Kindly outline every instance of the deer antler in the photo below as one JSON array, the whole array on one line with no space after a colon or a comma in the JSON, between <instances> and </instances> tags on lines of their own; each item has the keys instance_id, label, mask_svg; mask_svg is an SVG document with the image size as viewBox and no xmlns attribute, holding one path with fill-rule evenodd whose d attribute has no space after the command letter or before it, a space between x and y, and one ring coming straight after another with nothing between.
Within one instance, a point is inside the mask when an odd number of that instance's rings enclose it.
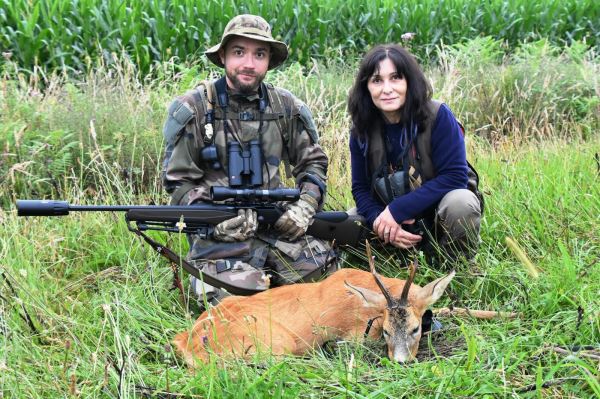
<instances>
[{"instance_id":1,"label":"deer antler","mask_svg":"<svg viewBox=\"0 0 600 399\"><path fill-rule=\"evenodd\" d=\"M417 260L415 259L411 265L409 267L409 275L404 285L399 302L400 307L401 306L406 306L408 302L408 294L416 273L418 266Z\"/></svg>"},{"instance_id":2,"label":"deer antler","mask_svg":"<svg viewBox=\"0 0 600 399\"><path fill-rule=\"evenodd\" d=\"M374 261L374 257L372 257L370 244L366 239L366 252L370 266L370 270L376 282L385 298L387 302L388 308L394 307L394 301L388 290L380 279L378 274L375 269Z\"/></svg>"}]
</instances>

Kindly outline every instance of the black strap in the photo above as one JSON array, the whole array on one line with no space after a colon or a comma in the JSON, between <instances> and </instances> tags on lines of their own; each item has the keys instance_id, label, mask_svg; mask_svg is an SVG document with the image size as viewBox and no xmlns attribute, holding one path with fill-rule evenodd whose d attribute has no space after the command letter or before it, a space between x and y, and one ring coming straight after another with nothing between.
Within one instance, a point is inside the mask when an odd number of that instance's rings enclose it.
<instances>
[{"instance_id":1,"label":"black strap","mask_svg":"<svg viewBox=\"0 0 600 399\"><path fill-rule=\"evenodd\" d=\"M263 82L261 82L259 96L259 112L263 114L264 114L269 104L268 90L266 84Z\"/></svg>"},{"instance_id":2,"label":"black strap","mask_svg":"<svg viewBox=\"0 0 600 399\"><path fill-rule=\"evenodd\" d=\"M413 131L414 127L412 122L407 126L403 127L402 135L407 136L405 144L392 167L396 167L400 164L402 164L403 170L407 170L408 155L414 144L416 136ZM385 152L385 160L386 164L390 164L389 163L388 155L390 150L388 147L389 143L389 137L384 133L384 129L381 133L386 135L383 141Z\"/></svg>"},{"instance_id":3,"label":"black strap","mask_svg":"<svg viewBox=\"0 0 600 399\"><path fill-rule=\"evenodd\" d=\"M381 316L377 316L377 317L369 319L367 323L367 326L364 333L364 338L367 338L371 328L373 324L376 319L381 318Z\"/></svg>"},{"instance_id":4,"label":"black strap","mask_svg":"<svg viewBox=\"0 0 600 399\"><path fill-rule=\"evenodd\" d=\"M229 120L251 121L260 119L260 112L248 111L239 113L228 113L227 118ZM283 114L273 113L263 113L263 120L268 121L277 121L285 116ZM214 119L219 120L224 120L225 118L224 113L221 109L214 110Z\"/></svg>"},{"instance_id":5,"label":"black strap","mask_svg":"<svg viewBox=\"0 0 600 399\"><path fill-rule=\"evenodd\" d=\"M413 129L414 129L412 122L409 125L410 131L408 131L406 125L403 129L402 135L408 135L405 145L398 157L395 164L391 164L389 161L389 147L390 145L388 136L385 132L385 128L379 129L381 135L384 148L383 154L384 158L383 162L373 175L371 180L372 184L372 192L375 192L374 186L375 184L376 178L383 177L388 199L389 198L394 198L393 192L389 178L390 174L400 163L404 172L404 185L406 188L408 181L408 159L410 151L416 139Z\"/></svg>"},{"instance_id":6,"label":"black strap","mask_svg":"<svg viewBox=\"0 0 600 399\"><path fill-rule=\"evenodd\" d=\"M222 78L218 79L215 83L215 89L217 93L217 97L219 105L223 113L223 129L225 136L225 142L227 142L227 115L228 101L228 97L226 89L226 79L224 75Z\"/></svg>"},{"instance_id":7,"label":"black strap","mask_svg":"<svg viewBox=\"0 0 600 399\"><path fill-rule=\"evenodd\" d=\"M217 93L217 97L219 105L222 108L227 108L228 106L228 97L226 89L226 78L227 77L223 76L215 82L215 88Z\"/></svg>"},{"instance_id":8,"label":"black strap","mask_svg":"<svg viewBox=\"0 0 600 399\"><path fill-rule=\"evenodd\" d=\"M226 78L227 77L223 76L215 82L215 89L216 89L219 106L222 108L228 108L228 98L226 82ZM268 90L264 82L261 82L259 90L259 112L264 113L269 104L268 95L265 94Z\"/></svg>"},{"instance_id":9,"label":"black strap","mask_svg":"<svg viewBox=\"0 0 600 399\"><path fill-rule=\"evenodd\" d=\"M190 182L184 182L184 183L178 186L172 194L171 197L171 205L179 205L183 197L190 191L196 187L198 185Z\"/></svg>"},{"instance_id":10,"label":"black strap","mask_svg":"<svg viewBox=\"0 0 600 399\"><path fill-rule=\"evenodd\" d=\"M387 191L387 196L390 200L390 202L393 201L394 197L394 194L391 185L390 181L390 177L389 173L385 173L383 177L385 185L386 193Z\"/></svg>"},{"instance_id":11,"label":"black strap","mask_svg":"<svg viewBox=\"0 0 600 399\"><path fill-rule=\"evenodd\" d=\"M204 273L196 268L167 247L155 241L138 229L130 227L130 229L145 240L154 250L177 266L181 265L183 269L200 280L215 287L223 289L232 294L237 295L252 295L263 291L263 290L243 288L232 285L206 273Z\"/></svg>"}]
</instances>

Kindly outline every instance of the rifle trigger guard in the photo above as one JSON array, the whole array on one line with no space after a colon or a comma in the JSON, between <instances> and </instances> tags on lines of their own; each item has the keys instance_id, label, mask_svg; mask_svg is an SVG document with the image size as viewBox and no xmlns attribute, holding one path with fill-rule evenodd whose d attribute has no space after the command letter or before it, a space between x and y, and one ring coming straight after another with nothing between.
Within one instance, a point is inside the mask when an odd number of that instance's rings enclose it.
<instances>
[{"instance_id":1,"label":"rifle trigger guard","mask_svg":"<svg viewBox=\"0 0 600 399\"><path fill-rule=\"evenodd\" d=\"M211 237L214 231L214 228L210 226L206 226L202 227L198 227L194 233L198 235L201 239L207 239Z\"/></svg>"}]
</instances>

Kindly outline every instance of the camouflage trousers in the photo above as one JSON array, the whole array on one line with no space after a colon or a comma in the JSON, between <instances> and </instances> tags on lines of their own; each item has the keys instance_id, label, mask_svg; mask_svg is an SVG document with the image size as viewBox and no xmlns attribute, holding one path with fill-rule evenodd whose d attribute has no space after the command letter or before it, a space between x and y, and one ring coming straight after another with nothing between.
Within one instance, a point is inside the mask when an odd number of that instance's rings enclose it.
<instances>
[{"instance_id":1,"label":"camouflage trousers","mask_svg":"<svg viewBox=\"0 0 600 399\"><path fill-rule=\"evenodd\" d=\"M190 247L187 260L203 272L241 288L262 290L291 283L313 281L335 270L336 266L337 255L328 242L306 235L293 242L287 242L278 238L279 233L275 231L263 231L259 230L254 238L245 241L229 243L207 239L203 239L196 235L189 235ZM221 294L216 288L198 281L193 281L194 289L198 295L206 294L208 298Z\"/></svg>"}]
</instances>

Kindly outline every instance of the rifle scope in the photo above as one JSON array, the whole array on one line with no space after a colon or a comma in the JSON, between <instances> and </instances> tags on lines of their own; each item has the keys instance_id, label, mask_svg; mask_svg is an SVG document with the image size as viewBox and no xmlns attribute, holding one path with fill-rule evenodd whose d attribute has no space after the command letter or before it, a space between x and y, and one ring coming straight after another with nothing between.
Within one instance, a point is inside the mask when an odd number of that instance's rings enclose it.
<instances>
[{"instance_id":1,"label":"rifle scope","mask_svg":"<svg viewBox=\"0 0 600 399\"><path fill-rule=\"evenodd\" d=\"M235 189L219 186L215 186L210 188L211 198L214 201L219 201L232 200L244 202L269 201L269 202L282 201L290 202L297 201L300 197L300 189L283 188L267 190L255 189Z\"/></svg>"}]
</instances>

